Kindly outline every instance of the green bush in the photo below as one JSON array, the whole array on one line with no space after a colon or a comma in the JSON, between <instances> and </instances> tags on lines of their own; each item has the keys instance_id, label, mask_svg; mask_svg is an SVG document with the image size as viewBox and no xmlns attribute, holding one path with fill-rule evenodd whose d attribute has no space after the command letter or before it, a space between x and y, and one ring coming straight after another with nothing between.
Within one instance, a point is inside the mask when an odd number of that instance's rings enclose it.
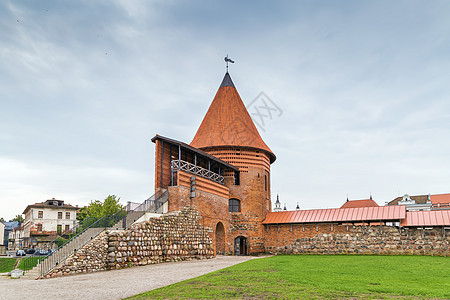
<instances>
[{"instance_id":1,"label":"green bush","mask_svg":"<svg viewBox=\"0 0 450 300\"><path fill-rule=\"evenodd\" d=\"M60 247L68 241L67 239L60 237L58 237L55 241L55 242L59 249L59 247Z\"/></svg>"}]
</instances>

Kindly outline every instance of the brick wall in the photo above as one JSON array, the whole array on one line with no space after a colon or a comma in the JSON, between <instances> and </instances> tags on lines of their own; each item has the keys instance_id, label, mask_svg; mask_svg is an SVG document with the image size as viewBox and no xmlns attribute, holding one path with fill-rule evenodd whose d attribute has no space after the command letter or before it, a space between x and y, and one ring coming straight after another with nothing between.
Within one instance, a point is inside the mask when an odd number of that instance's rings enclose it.
<instances>
[{"instance_id":1,"label":"brick wall","mask_svg":"<svg viewBox=\"0 0 450 300\"><path fill-rule=\"evenodd\" d=\"M196 190L196 197L190 199L190 188L183 186L173 186L168 188L169 194L169 211L178 211L186 207L190 206L197 211L198 211L201 217L201 225L209 229L208 233L210 238L213 242L213 249L216 249L216 236L215 232L217 228L217 224L220 222L224 228L224 241L228 241L230 238L230 219L232 218L231 214L228 210L228 197L222 197L212 193L205 192L201 190ZM225 253L232 254L233 246L228 243L225 243Z\"/></svg>"},{"instance_id":2,"label":"brick wall","mask_svg":"<svg viewBox=\"0 0 450 300\"><path fill-rule=\"evenodd\" d=\"M230 239L227 240L229 247L233 247L235 237L242 236L247 238L248 250L248 254L264 252L264 227L262 222L271 208L270 195L270 174L262 167L248 166L245 172L240 175L240 185L230 185L230 198L236 198L241 200L241 212L232 214L230 221L231 224ZM265 181L265 175L267 178L267 184Z\"/></svg>"},{"instance_id":3,"label":"brick wall","mask_svg":"<svg viewBox=\"0 0 450 300\"><path fill-rule=\"evenodd\" d=\"M200 176L196 176L196 189L202 191L214 194L218 196L224 197L228 199L229 195L229 189L227 186L217 183L205 178L203 178ZM190 189L191 184L191 180L190 180L193 175L183 171L176 171L177 184L175 185L189 187Z\"/></svg>"},{"instance_id":4,"label":"brick wall","mask_svg":"<svg viewBox=\"0 0 450 300\"><path fill-rule=\"evenodd\" d=\"M292 225L289 224L285 225L269 225L265 231L265 246L266 252L276 254L365 254L410 255L429 255L450 256L450 232L444 233L441 228L425 229L425 230L413 228L403 229L400 232L397 227L387 226L360 226L329 224L318 224Z\"/></svg>"}]
</instances>

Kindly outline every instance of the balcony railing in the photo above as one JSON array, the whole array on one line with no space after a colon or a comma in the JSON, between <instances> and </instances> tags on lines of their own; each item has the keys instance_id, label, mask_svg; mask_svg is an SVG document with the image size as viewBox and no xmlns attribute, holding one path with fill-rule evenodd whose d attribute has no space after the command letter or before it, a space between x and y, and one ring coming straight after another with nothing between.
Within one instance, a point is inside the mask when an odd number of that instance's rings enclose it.
<instances>
[{"instance_id":1,"label":"balcony railing","mask_svg":"<svg viewBox=\"0 0 450 300\"><path fill-rule=\"evenodd\" d=\"M172 172L180 170L195 175L208 179L220 184L224 185L225 183L224 176L221 176L221 175L204 168L197 166L194 164L181 160L172 160L171 164Z\"/></svg>"}]
</instances>

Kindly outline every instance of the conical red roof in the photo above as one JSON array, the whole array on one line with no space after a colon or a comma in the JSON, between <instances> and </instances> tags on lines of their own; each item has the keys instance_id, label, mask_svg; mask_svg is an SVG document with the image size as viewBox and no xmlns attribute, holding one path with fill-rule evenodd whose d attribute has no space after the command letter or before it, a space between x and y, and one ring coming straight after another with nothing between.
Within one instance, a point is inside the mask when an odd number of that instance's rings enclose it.
<instances>
[{"instance_id":1,"label":"conical red roof","mask_svg":"<svg viewBox=\"0 0 450 300\"><path fill-rule=\"evenodd\" d=\"M190 145L198 149L213 147L220 147L227 146L256 148L264 151L269 154L271 163L275 161L276 157L262 139L234 85L228 72L227 71L214 99L207 112L195 136Z\"/></svg>"}]
</instances>

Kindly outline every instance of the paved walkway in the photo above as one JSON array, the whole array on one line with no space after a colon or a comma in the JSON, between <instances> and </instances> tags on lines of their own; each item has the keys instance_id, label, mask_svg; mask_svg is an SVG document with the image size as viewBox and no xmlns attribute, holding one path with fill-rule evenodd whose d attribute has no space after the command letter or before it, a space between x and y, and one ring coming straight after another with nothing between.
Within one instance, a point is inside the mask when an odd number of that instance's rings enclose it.
<instances>
[{"instance_id":1,"label":"paved walkway","mask_svg":"<svg viewBox=\"0 0 450 300\"><path fill-rule=\"evenodd\" d=\"M123 269L71 276L40 280L12 279L3 276L0 279L0 299L113 299L121 299L154 289L192 278L205 274L252 259L257 257L241 256L218 256L213 259L188 261L157 264Z\"/></svg>"}]
</instances>

